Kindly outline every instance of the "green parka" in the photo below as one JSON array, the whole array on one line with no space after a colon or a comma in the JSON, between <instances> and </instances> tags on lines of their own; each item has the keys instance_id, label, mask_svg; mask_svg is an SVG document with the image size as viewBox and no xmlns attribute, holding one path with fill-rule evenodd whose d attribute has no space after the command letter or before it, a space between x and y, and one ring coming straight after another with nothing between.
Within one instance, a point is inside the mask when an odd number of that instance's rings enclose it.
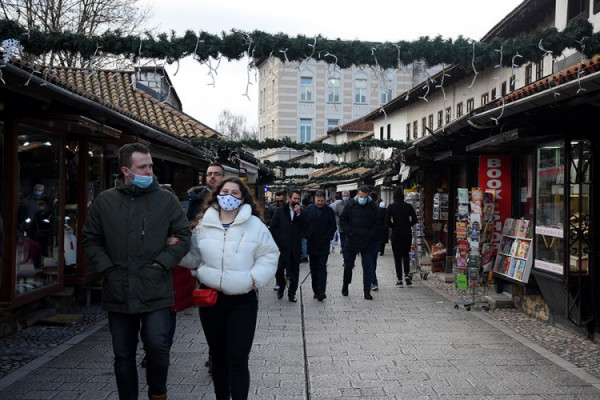
<instances>
[{"instance_id":1,"label":"green parka","mask_svg":"<svg viewBox=\"0 0 600 400\"><path fill-rule=\"evenodd\" d=\"M115 187L102 192L93 202L83 228L83 247L87 257L90 270L103 273L102 306L104 310L130 314L153 311L173 305L173 292L171 271L189 250L191 238L191 232L188 221L177 199L169 191L161 190L155 177L150 187L143 189L130 185L125 185L122 177L117 179ZM167 245L168 236L174 236L180 240L174 245ZM159 263L163 267L157 267L154 263Z\"/></svg>"}]
</instances>

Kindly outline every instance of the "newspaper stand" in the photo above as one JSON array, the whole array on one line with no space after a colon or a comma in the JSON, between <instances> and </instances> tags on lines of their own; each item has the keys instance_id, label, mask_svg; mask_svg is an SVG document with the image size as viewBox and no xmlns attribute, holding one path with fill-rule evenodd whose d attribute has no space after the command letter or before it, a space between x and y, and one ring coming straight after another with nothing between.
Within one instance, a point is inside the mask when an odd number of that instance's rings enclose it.
<instances>
[{"instance_id":1,"label":"newspaper stand","mask_svg":"<svg viewBox=\"0 0 600 400\"><path fill-rule=\"evenodd\" d=\"M427 280L429 272L424 270L423 265L421 265L420 260L425 254L425 238L423 216L423 205L422 194L417 191L407 191L405 195L405 202L413 206L414 209L417 216L417 223L412 228L412 240L410 254L410 270L408 276L411 280L414 274L418 272L422 280Z\"/></svg>"}]
</instances>

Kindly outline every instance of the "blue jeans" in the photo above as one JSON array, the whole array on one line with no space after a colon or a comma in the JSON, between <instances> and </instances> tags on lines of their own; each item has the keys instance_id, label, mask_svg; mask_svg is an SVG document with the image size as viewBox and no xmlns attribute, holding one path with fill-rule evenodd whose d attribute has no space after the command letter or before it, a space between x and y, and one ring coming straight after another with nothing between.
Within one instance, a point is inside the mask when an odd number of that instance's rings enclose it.
<instances>
[{"instance_id":1,"label":"blue jeans","mask_svg":"<svg viewBox=\"0 0 600 400\"><path fill-rule=\"evenodd\" d=\"M219 292L217 302L214 307L199 308L200 318L209 349L212 362L212 374L216 400L235 400L247 400L250 384L250 375L248 365L249 355L252 345L256 327L258 307L258 292L252 291L242 295L229 295Z\"/></svg>"},{"instance_id":2,"label":"blue jeans","mask_svg":"<svg viewBox=\"0 0 600 400\"><path fill-rule=\"evenodd\" d=\"M361 255L361 261L363 272L363 289L365 293L370 293L371 282L372 260L374 251L372 248L366 251L360 251ZM354 266L357 254L360 252L344 249L343 253L344 259L344 271L343 284L346 285L351 283L352 279L352 270Z\"/></svg>"},{"instance_id":3,"label":"blue jeans","mask_svg":"<svg viewBox=\"0 0 600 400\"><path fill-rule=\"evenodd\" d=\"M375 241L374 244L374 250L372 260L371 279L371 283L374 285L378 285L377 275L376 274L377 264L377 260L382 244L380 241Z\"/></svg>"},{"instance_id":4,"label":"blue jeans","mask_svg":"<svg viewBox=\"0 0 600 400\"><path fill-rule=\"evenodd\" d=\"M133 314L126 314L114 312L108 312L109 325L112 338L114 357L114 368L120 400L138 400L138 380L136 360L136 354L138 342L138 336L140 332L146 355L146 380L148 384L148 395L159 395L167 393L167 381L169 361L169 345L168 340L171 323L169 308L163 308L152 312Z\"/></svg>"},{"instance_id":5,"label":"blue jeans","mask_svg":"<svg viewBox=\"0 0 600 400\"><path fill-rule=\"evenodd\" d=\"M302 252L302 258L306 258L308 257L307 248L307 240L306 238L302 238L301 240Z\"/></svg>"}]
</instances>

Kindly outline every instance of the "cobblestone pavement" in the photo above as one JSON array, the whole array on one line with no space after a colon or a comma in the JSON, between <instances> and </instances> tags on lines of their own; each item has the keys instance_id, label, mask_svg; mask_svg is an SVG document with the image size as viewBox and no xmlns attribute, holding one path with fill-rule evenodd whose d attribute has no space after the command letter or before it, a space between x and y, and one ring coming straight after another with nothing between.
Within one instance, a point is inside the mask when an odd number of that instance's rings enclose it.
<instances>
[{"instance_id":1,"label":"cobblestone pavement","mask_svg":"<svg viewBox=\"0 0 600 400\"><path fill-rule=\"evenodd\" d=\"M490 311L454 309L451 302L465 296L451 285L437 280L433 275L426 282L416 277L412 287L400 289L394 286L393 260L390 252L379 258L378 270L380 290L373 293L374 301L365 301L362 297L360 267L356 268L349 298L341 296L341 255L332 253L329 264L328 297L323 303L313 300L307 263L301 266L302 283L297 304L277 300L271 288L261 291L258 327L251 356L251 399L341 399L353 397L371 399L555 399L573 398L590 400L600 398L599 346L569 330L533 319L514 309L499 309ZM96 307L80 321L68 327L32 327L0 340L0 399L116 399L109 334L102 312ZM213 399L211 379L204 366L206 346L195 309L189 309L179 315L175 342L172 351L169 385L169 399ZM147 387L140 368L140 399Z\"/></svg>"},{"instance_id":2,"label":"cobblestone pavement","mask_svg":"<svg viewBox=\"0 0 600 400\"><path fill-rule=\"evenodd\" d=\"M515 308L497 308L489 311L488 316L501 323L556 355L585 370L589 373L600 378L600 343L594 343L584 336L557 324L552 324L529 316ZM470 300L464 291L457 290L453 284L445 283L436 278L435 274L428 279L432 284L458 299Z\"/></svg>"}]
</instances>

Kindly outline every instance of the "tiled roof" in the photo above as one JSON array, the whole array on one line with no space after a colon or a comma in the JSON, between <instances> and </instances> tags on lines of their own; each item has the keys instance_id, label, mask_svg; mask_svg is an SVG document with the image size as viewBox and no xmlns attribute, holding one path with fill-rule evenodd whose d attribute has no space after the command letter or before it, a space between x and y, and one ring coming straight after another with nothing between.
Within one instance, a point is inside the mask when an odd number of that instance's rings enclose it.
<instances>
[{"instance_id":1,"label":"tiled roof","mask_svg":"<svg viewBox=\"0 0 600 400\"><path fill-rule=\"evenodd\" d=\"M372 130L374 125L373 121L367 121L362 117L348 123L331 129L327 131L328 134L338 132L368 132Z\"/></svg>"},{"instance_id":2,"label":"tiled roof","mask_svg":"<svg viewBox=\"0 0 600 400\"><path fill-rule=\"evenodd\" d=\"M534 82L529 85L508 94L504 98L504 103L507 104L512 102L532 95L536 93L550 89L567 82L572 81L595 72L600 71L600 56L596 55L591 59L586 60L582 63L578 63L565 69ZM501 100L496 102L496 106L501 105Z\"/></svg>"},{"instance_id":3,"label":"tiled roof","mask_svg":"<svg viewBox=\"0 0 600 400\"><path fill-rule=\"evenodd\" d=\"M80 96L87 98L156 130L184 140L199 137L209 137L218 136L217 132L188 115L157 99L139 89L135 89L135 83L131 80L136 71L130 70L98 70L92 71L78 68L56 67L45 67L38 76L42 76L47 81ZM27 64L13 63L19 67L28 71L40 69Z\"/></svg>"}]
</instances>

